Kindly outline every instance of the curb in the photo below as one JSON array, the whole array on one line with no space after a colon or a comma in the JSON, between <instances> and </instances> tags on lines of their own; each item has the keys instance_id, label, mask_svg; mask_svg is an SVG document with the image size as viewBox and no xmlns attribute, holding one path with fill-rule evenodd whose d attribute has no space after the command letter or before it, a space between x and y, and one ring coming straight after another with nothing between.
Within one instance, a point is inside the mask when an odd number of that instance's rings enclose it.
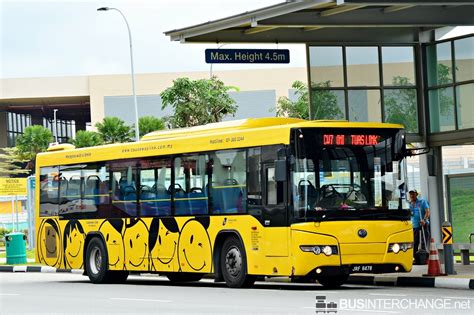
<instances>
[{"instance_id":1,"label":"curb","mask_svg":"<svg viewBox=\"0 0 474 315\"><path fill-rule=\"evenodd\" d=\"M376 276L366 276L354 275L349 277L347 283L351 284L368 285L385 286L416 287L442 288L453 289L474 289L474 279L464 278L448 278L426 277L406 277L402 276L398 277Z\"/></svg>"},{"instance_id":2,"label":"curb","mask_svg":"<svg viewBox=\"0 0 474 315\"><path fill-rule=\"evenodd\" d=\"M81 269L74 269L70 270L54 268L55 267L43 266L16 266L8 265L6 266L0 266L0 272L31 272L52 273L68 273L83 274L83 270Z\"/></svg>"}]
</instances>

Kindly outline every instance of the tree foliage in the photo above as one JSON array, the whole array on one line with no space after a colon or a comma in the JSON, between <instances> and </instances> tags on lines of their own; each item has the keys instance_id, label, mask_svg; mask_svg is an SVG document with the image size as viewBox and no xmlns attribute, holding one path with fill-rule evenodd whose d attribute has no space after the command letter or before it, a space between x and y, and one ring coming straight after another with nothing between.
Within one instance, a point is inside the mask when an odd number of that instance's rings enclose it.
<instances>
[{"instance_id":1,"label":"tree foliage","mask_svg":"<svg viewBox=\"0 0 474 315\"><path fill-rule=\"evenodd\" d=\"M303 82L299 81L294 81L291 87L296 90L294 95L297 97L296 101L291 101L287 96L279 97L277 104L276 115L278 117L282 117L299 118L309 120L309 95L307 86Z\"/></svg>"},{"instance_id":2,"label":"tree foliage","mask_svg":"<svg viewBox=\"0 0 474 315\"><path fill-rule=\"evenodd\" d=\"M139 118L139 127L140 137L144 136L146 134L154 131L161 130L165 129L165 124L164 120L153 116L145 116Z\"/></svg>"},{"instance_id":3,"label":"tree foliage","mask_svg":"<svg viewBox=\"0 0 474 315\"><path fill-rule=\"evenodd\" d=\"M385 121L388 122L403 125L408 132L416 132L418 127L417 104L416 89L394 89L392 90L386 90L384 95L385 117ZM395 76L392 81L393 86L405 86L410 85L408 77Z\"/></svg>"},{"instance_id":4,"label":"tree foliage","mask_svg":"<svg viewBox=\"0 0 474 315\"><path fill-rule=\"evenodd\" d=\"M30 161L29 168L34 169L34 161L36 157L37 153L44 152L46 151L49 145L54 139L51 131L48 129L40 125L33 125L26 128L23 133L17 138L16 142L16 146L19 158Z\"/></svg>"},{"instance_id":5,"label":"tree foliage","mask_svg":"<svg viewBox=\"0 0 474 315\"><path fill-rule=\"evenodd\" d=\"M337 96L333 91L324 89L315 89L311 95L312 101L311 114L311 118L309 116L309 93L307 85L300 81L296 81L292 84L292 88L296 90L295 94L297 97L296 101L292 101L286 97L280 97L278 101L277 112L277 116L282 117L288 117L305 119L343 119L344 115L337 103ZM326 81L319 83L313 84L314 87L319 88L330 88L330 81Z\"/></svg>"},{"instance_id":6,"label":"tree foliage","mask_svg":"<svg viewBox=\"0 0 474 315\"><path fill-rule=\"evenodd\" d=\"M188 127L221 121L227 115L234 115L237 109L235 102L227 93L232 90L238 90L234 87L227 86L215 76L210 79L192 80L188 78L179 78L173 81L173 85L165 90L160 95L163 102L162 110L170 105L174 109L174 114L169 120L173 127Z\"/></svg>"},{"instance_id":7,"label":"tree foliage","mask_svg":"<svg viewBox=\"0 0 474 315\"><path fill-rule=\"evenodd\" d=\"M14 148L0 148L0 175L2 176L9 175L7 176L14 175L27 174L31 171L21 168L23 163L28 162L19 157L17 148L13 147Z\"/></svg>"},{"instance_id":8,"label":"tree foliage","mask_svg":"<svg viewBox=\"0 0 474 315\"><path fill-rule=\"evenodd\" d=\"M76 148L91 147L103 144L105 142L104 141L101 134L96 132L91 131L79 130L76 134L74 139L71 142Z\"/></svg>"},{"instance_id":9,"label":"tree foliage","mask_svg":"<svg viewBox=\"0 0 474 315\"><path fill-rule=\"evenodd\" d=\"M102 137L105 143L109 144L112 143L116 143L131 142L133 135L133 130L131 126L126 125L124 121L117 117L105 117L102 121L95 124L95 126Z\"/></svg>"}]
</instances>

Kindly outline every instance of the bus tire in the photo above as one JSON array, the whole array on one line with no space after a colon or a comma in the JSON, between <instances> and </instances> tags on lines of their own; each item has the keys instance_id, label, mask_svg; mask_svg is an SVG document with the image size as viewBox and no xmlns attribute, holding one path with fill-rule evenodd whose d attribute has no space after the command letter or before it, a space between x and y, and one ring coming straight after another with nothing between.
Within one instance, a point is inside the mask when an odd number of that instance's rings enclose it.
<instances>
[{"instance_id":1,"label":"bus tire","mask_svg":"<svg viewBox=\"0 0 474 315\"><path fill-rule=\"evenodd\" d=\"M257 277L247 274L247 263L245 250L240 240L234 236L230 236L223 243L220 262L221 262L221 268L223 277L226 283L230 287L235 288L250 287L255 281Z\"/></svg>"},{"instance_id":2,"label":"bus tire","mask_svg":"<svg viewBox=\"0 0 474 315\"><path fill-rule=\"evenodd\" d=\"M337 288L344 284L347 280L349 276L349 274L342 274L344 275L328 276L319 276L315 279L326 288L331 289Z\"/></svg>"},{"instance_id":3,"label":"bus tire","mask_svg":"<svg viewBox=\"0 0 474 315\"><path fill-rule=\"evenodd\" d=\"M166 274L166 277L172 282L195 282L199 281L203 278L204 274L198 273L187 273L177 272L175 273L170 273Z\"/></svg>"},{"instance_id":4,"label":"bus tire","mask_svg":"<svg viewBox=\"0 0 474 315\"><path fill-rule=\"evenodd\" d=\"M87 247L86 252L85 268L87 269L87 273L90 281L97 284L102 283L107 283L110 279L110 274L108 270L108 258L107 251L102 240L97 237L93 237L90 241Z\"/></svg>"}]
</instances>

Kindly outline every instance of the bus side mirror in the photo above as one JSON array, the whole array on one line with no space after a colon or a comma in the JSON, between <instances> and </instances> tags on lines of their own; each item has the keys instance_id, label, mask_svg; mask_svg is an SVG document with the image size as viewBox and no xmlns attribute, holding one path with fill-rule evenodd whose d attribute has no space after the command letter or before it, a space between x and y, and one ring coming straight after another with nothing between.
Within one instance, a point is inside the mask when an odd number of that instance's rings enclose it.
<instances>
[{"instance_id":1,"label":"bus side mirror","mask_svg":"<svg viewBox=\"0 0 474 315\"><path fill-rule=\"evenodd\" d=\"M287 165L286 160L275 160L275 181L280 182L286 181L287 179Z\"/></svg>"}]
</instances>

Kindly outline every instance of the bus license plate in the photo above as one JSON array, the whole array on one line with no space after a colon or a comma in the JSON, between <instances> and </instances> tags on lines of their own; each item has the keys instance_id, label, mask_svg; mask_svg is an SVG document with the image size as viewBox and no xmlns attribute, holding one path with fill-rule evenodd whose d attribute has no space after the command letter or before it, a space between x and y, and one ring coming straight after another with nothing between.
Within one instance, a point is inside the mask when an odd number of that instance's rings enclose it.
<instances>
[{"instance_id":1,"label":"bus license plate","mask_svg":"<svg viewBox=\"0 0 474 315\"><path fill-rule=\"evenodd\" d=\"M374 270L372 265L352 265L352 267L351 272L356 273L361 272L359 273L369 272L373 272L373 270Z\"/></svg>"}]
</instances>

